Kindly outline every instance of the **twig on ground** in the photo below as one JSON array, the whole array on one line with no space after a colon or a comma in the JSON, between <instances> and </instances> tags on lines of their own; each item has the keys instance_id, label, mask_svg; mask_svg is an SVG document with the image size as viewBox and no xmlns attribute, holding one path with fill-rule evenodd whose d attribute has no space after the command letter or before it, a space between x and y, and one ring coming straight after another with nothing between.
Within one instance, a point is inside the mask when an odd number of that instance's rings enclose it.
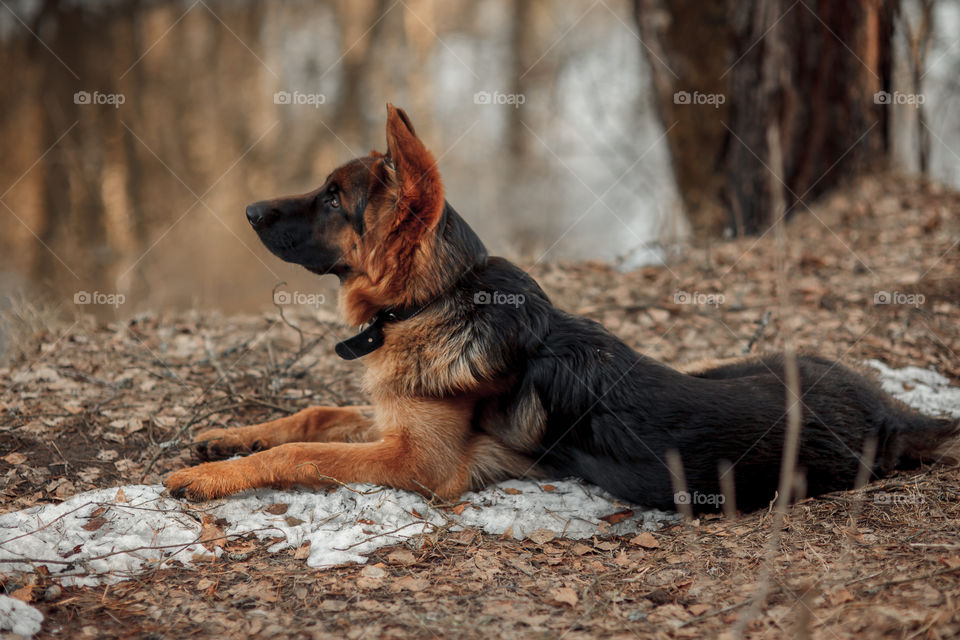
<instances>
[{"instance_id":1,"label":"twig on ground","mask_svg":"<svg viewBox=\"0 0 960 640\"><path fill-rule=\"evenodd\" d=\"M925 574L898 579L887 581L874 586L865 588L864 591L868 593L875 593L886 587L909 583L920 580L924 580L936 577L960 572L960 566L955 567L951 567Z\"/></svg>"},{"instance_id":2,"label":"twig on ground","mask_svg":"<svg viewBox=\"0 0 960 640\"><path fill-rule=\"evenodd\" d=\"M748 343L744 347L742 353L744 356L751 352L754 345L759 339L768 325L771 318L771 310L766 310L761 319L757 322L758 326Z\"/></svg>"},{"instance_id":3,"label":"twig on ground","mask_svg":"<svg viewBox=\"0 0 960 640\"><path fill-rule=\"evenodd\" d=\"M211 364L219 376L218 380L222 380L227 388L231 396L238 396L237 392L223 367L219 357L213 348L208 335L204 335L204 346Z\"/></svg>"}]
</instances>

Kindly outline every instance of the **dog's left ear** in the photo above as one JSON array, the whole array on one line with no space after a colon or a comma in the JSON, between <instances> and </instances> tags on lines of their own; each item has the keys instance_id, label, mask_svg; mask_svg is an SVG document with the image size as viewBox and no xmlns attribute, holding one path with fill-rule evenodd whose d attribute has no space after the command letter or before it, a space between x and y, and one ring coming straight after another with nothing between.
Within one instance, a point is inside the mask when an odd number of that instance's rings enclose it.
<instances>
[{"instance_id":1,"label":"dog's left ear","mask_svg":"<svg viewBox=\"0 0 960 640\"><path fill-rule=\"evenodd\" d=\"M413 234L417 235L432 228L440 218L444 207L444 194L442 182L433 156L416 135L412 124L404 111L388 103L387 110L386 136L388 149L387 154L395 168L398 185L398 198L394 223L396 227L405 227Z\"/></svg>"}]
</instances>

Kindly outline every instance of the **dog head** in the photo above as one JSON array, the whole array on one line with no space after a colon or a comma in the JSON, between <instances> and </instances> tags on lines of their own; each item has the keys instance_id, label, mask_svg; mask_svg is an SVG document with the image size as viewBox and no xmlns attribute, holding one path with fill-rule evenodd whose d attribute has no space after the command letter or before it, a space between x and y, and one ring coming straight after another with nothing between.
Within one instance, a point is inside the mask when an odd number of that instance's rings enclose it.
<instances>
[{"instance_id":1,"label":"dog head","mask_svg":"<svg viewBox=\"0 0 960 640\"><path fill-rule=\"evenodd\" d=\"M268 249L281 259L301 265L316 274L336 274L341 280L340 307L347 323L363 324L379 310L392 306L411 306L429 301L447 286L450 275L459 269L449 263L450 247L442 247L447 209L442 182L432 154L425 148L404 111L388 103L386 128L387 154L375 153L351 161L335 169L318 189L305 194L256 202L246 208L247 219Z\"/></svg>"}]
</instances>

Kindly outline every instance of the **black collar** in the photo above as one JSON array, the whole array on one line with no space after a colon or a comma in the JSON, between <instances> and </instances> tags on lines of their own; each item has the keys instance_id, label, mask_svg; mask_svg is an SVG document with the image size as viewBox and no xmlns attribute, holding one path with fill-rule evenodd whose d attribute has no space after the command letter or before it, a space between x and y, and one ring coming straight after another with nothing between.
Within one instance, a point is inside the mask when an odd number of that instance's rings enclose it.
<instances>
[{"instance_id":1,"label":"black collar","mask_svg":"<svg viewBox=\"0 0 960 640\"><path fill-rule=\"evenodd\" d=\"M383 325L409 319L417 315L431 303L422 306L399 308L391 307L380 311L374 315L366 329L352 337L336 344L335 349L338 356L345 360L351 360L365 356L379 348L384 344L385 337L383 331Z\"/></svg>"},{"instance_id":2,"label":"black collar","mask_svg":"<svg viewBox=\"0 0 960 640\"><path fill-rule=\"evenodd\" d=\"M385 338L383 331L384 325L409 319L417 315L445 295L447 293L442 293L436 297L420 306L414 307L389 307L378 312L369 321L368 326L355 336L335 344L335 351L343 360L353 360L367 355L384 345ZM461 275L457 281L447 292L459 285L472 273L476 265L474 265ZM450 208L447 204L444 209L444 218Z\"/></svg>"}]
</instances>

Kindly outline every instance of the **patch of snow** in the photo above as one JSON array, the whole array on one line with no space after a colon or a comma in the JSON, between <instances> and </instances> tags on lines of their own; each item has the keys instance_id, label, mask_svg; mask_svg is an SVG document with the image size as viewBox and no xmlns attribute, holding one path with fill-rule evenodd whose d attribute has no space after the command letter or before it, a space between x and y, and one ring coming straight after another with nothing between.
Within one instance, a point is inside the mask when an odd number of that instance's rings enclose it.
<instances>
[{"instance_id":1,"label":"patch of snow","mask_svg":"<svg viewBox=\"0 0 960 640\"><path fill-rule=\"evenodd\" d=\"M44 616L40 611L26 603L8 596L0 594L0 631L7 632L29 638L40 631Z\"/></svg>"},{"instance_id":2,"label":"patch of snow","mask_svg":"<svg viewBox=\"0 0 960 640\"><path fill-rule=\"evenodd\" d=\"M951 416L960 418L960 387L950 386L950 380L933 370L912 366L894 370L878 360L866 360L866 364L876 369L879 373L879 380L883 390L925 414L933 416Z\"/></svg>"},{"instance_id":3,"label":"patch of snow","mask_svg":"<svg viewBox=\"0 0 960 640\"><path fill-rule=\"evenodd\" d=\"M353 485L328 491L288 491L260 490L209 503L193 504L166 497L160 484L123 486L121 500L115 488L83 493L57 505L44 505L0 516L0 559L24 561L3 563L7 569L28 571L44 563L52 574L60 574L64 584L90 585L123 579L150 567L191 562L222 554L220 547L204 548L212 529L203 527L202 521L219 523L225 536L254 534L260 538L284 538L270 548L270 552L311 543L307 565L317 568L367 560L363 555L443 526L477 528L493 535L509 531L520 540L536 529L549 529L562 536L579 539L596 535L621 535L656 529L660 522L675 520L676 514L642 510L611 526L599 519L625 509L629 506L596 488L574 480L554 482L551 489L535 482L515 480L462 496L463 510L437 509L419 494L368 485Z\"/></svg>"}]
</instances>

